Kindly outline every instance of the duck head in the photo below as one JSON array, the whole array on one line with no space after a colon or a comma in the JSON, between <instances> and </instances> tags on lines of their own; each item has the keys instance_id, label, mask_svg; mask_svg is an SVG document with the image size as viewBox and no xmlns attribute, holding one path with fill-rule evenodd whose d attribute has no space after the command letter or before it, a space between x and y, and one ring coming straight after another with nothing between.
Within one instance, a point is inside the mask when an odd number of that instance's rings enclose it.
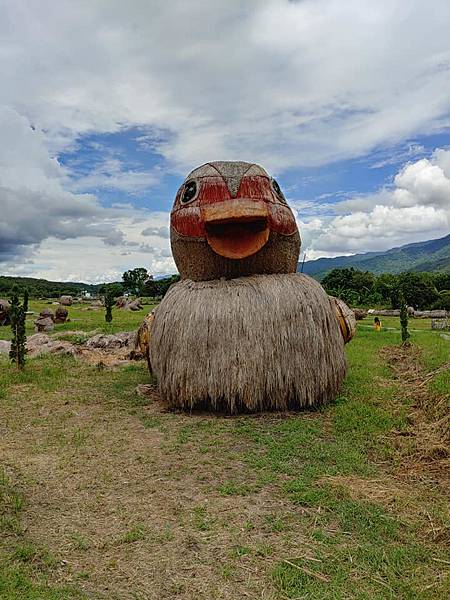
<instances>
[{"instance_id":1,"label":"duck head","mask_svg":"<svg viewBox=\"0 0 450 600\"><path fill-rule=\"evenodd\" d=\"M177 193L171 215L171 242L173 255L182 278L197 280L209 280L223 277L231 278L255 274L287 273L296 271L300 247L300 237L295 219L278 184L262 167L252 163L223 161L207 163L192 171L187 177Z\"/></svg>"}]
</instances>

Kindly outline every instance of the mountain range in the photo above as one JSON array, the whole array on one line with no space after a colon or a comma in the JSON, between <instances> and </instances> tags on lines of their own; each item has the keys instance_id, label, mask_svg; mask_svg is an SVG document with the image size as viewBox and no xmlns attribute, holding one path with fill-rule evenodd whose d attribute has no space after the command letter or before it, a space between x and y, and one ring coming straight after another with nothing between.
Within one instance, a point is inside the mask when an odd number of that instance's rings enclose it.
<instances>
[{"instance_id":1,"label":"mountain range","mask_svg":"<svg viewBox=\"0 0 450 600\"><path fill-rule=\"evenodd\" d=\"M365 271L370 271L375 274L388 273L399 273L405 271L433 272L450 270L450 234L442 238L404 245L382 252L371 252L346 256L340 256L333 258L321 258L305 262L303 267L300 262L297 269L320 280L331 270L337 268L353 268Z\"/></svg>"}]
</instances>

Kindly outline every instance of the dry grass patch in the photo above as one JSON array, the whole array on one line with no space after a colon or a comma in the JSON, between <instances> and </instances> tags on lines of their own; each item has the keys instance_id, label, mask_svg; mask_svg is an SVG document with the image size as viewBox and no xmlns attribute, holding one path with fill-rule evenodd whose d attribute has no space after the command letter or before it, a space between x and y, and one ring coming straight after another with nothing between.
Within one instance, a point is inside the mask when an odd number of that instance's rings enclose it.
<instances>
[{"instance_id":1,"label":"dry grass patch","mask_svg":"<svg viewBox=\"0 0 450 600\"><path fill-rule=\"evenodd\" d=\"M424 371L421 359L421 350L416 344L407 346L390 346L383 349L382 356L392 370L395 378L399 384L397 397L408 404L407 427L390 432L401 457L400 471L405 475L426 476L440 481L445 485L450 484L450 427L449 394L443 394L430 389L430 384L437 375L450 372L450 361L429 372Z\"/></svg>"}]
</instances>

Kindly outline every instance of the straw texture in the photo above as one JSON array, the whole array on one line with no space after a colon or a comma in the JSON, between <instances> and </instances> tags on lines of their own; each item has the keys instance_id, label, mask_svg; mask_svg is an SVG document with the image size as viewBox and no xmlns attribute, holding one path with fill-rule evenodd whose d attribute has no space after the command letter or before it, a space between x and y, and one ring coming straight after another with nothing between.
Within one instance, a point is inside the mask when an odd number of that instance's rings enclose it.
<instances>
[{"instance_id":1,"label":"straw texture","mask_svg":"<svg viewBox=\"0 0 450 600\"><path fill-rule=\"evenodd\" d=\"M228 280L199 281L183 280L171 287L156 311L151 333L150 358L162 397L170 407L186 409L209 408L230 413L293 409L317 406L335 398L345 375L346 365L343 340L333 302L317 282L304 274L258 275Z\"/></svg>"}]
</instances>

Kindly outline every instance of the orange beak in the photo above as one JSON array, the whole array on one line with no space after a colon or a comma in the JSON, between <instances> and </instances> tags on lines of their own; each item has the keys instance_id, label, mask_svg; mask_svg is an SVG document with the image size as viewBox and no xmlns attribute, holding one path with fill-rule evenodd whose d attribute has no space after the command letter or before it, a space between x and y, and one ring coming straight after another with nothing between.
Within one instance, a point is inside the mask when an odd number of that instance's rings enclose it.
<instances>
[{"instance_id":1,"label":"orange beak","mask_svg":"<svg viewBox=\"0 0 450 600\"><path fill-rule=\"evenodd\" d=\"M232 259L241 259L252 255L259 251L267 242L270 234L268 206L262 201L239 198L202 206L201 211L202 218L205 225L207 242L216 253L224 257Z\"/></svg>"}]
</instances>

